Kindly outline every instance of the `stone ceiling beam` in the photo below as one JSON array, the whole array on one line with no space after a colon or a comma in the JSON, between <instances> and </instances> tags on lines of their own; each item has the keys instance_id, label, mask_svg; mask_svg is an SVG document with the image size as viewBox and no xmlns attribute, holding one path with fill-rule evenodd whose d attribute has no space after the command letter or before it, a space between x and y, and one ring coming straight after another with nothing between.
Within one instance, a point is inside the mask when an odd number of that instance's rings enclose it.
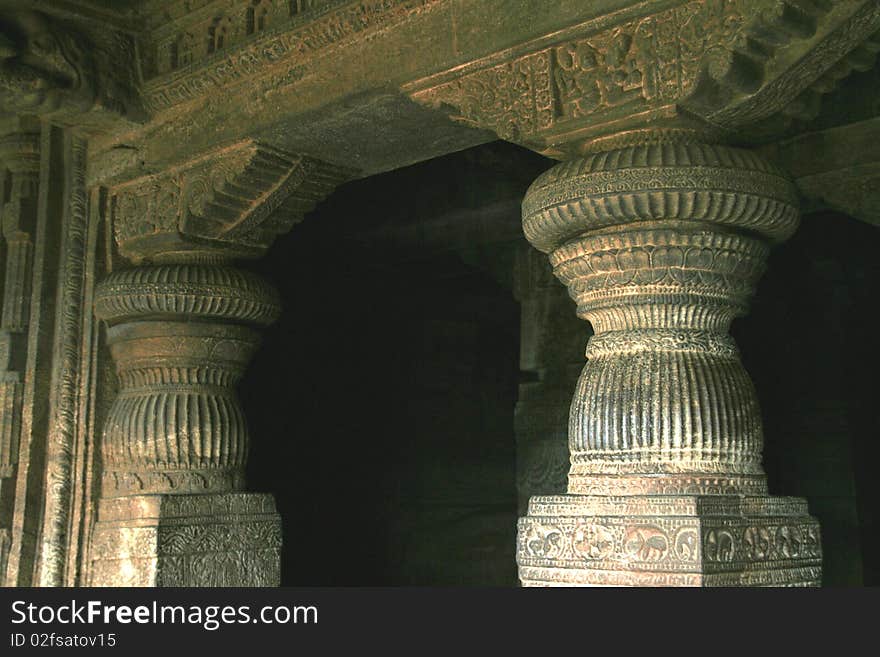
<instances>
[{"instance_id":1,"label":"stone ceiling beam","mask_svg":"<svg viewBox=\"0 0 880 657\"><path fill-rule=\"evenodd\" d=\"M764 148L764 152L791 173L803 197L816 206L824 206L843 212L856 219L880 226L880 117L803 134Z\"/></svg>"}]
</instances>

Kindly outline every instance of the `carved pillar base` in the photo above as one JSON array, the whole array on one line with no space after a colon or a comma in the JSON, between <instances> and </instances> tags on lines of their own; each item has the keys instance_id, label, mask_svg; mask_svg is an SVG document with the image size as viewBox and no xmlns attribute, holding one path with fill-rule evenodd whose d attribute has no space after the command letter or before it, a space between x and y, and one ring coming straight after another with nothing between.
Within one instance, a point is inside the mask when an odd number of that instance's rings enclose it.
<instances>
[{"instance_id":1,"label":"carved pillar base","mask_svg":"<svg viewBox=\"0 0 880 657\"><path fill-rule=\"evenodd\" d=\"M523 206L524 232L531 243L549 256L555 274L568 288L579 315L595 328L570 410L568 495L533 498L519 527L518 560L523 585L632 585L649 586L818 585L822 575L818 524L808 514L804 500L769 497L761 461L763 434L757 395L727 329L734 317L744 314L772 244L786 239L798 226L797 197L792 185L778 169L748 151L701 143L689 135L644 134L646 141L554 166L531 186Z\"/></svg>"},{"instance_id":2,"label":"carved pillar base","mask_svg":"<svg viewBox=\"0 0 880 657\"><path fill-rule=\"evenodd\" d=\"M229 493L209 495L141 495L101 500L91 546L91 586L260 587L280 585L281 520L271 495L251 493Z\"/></svg>"},{"instance_id":3,"label":"carved pillar base","mask_svg":"<svg viewBox=\"0 0 880 657\"><path fill-rule=\"evenodd\" d=\"M804 499L763 496L611 496L565 495L533 497L529 505L529 516L520 520L517 552L521 582L525 586L723 586L819 586L821 579L821 543L818 523L808 515Z\"/></svg>"}]
</instances>

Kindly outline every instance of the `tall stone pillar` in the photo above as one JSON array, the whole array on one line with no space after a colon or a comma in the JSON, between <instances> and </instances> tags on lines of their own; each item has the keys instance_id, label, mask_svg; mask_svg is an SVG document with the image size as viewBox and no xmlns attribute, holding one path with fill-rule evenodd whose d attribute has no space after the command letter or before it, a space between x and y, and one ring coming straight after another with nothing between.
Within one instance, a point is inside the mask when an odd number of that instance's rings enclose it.
<instances>
[{"instance_id":1,"label":"tall stone pillar","mask_svg":"<svg viewBox=\"0 0 880 657\"><path fill-rule=\"evenodd\" d=\"M797 192L782 172L752 152L702 142L684 132L630 134L627 144L557 165L539 178L528 191L523 208L524 231L531 244L549 256L554 272L576 302L578 316L591 322L594 331L570 409L568 495L532 497L527 517L520 519L517 555L523 585L645 585L650 586L819 585L821 573L820 527L807 513L805 500L769 496L761 463L762 427L755 391L727 329L733 318L744 313L771 246L789 237L798 224Z\"/></svg>"},{"instance_id":2,"label":"tall stone pillar","mask_svg":"<svg viewBox=\"0 0 880 657\"><path fill-rule=\"evenodd\" d=\"M290 155L255 142L244 142L156 176L127 183L110 191L110 207L118 249L137 266L115 270L96 288L95 314L107 323L107 338L119 377L119 391L108 414L102 438L102 480L100 505L91 545L91 585L178 586L272 586L280 583L281 524L271 495L246 492L244 475L249 439L246 421L234 389L259 343L258 329L272 323L281 309L276 291L258 276L231 265L233 259L257 256L284 230L343 179L343 172L308 158Z\"/></svg>"}]
</instances>

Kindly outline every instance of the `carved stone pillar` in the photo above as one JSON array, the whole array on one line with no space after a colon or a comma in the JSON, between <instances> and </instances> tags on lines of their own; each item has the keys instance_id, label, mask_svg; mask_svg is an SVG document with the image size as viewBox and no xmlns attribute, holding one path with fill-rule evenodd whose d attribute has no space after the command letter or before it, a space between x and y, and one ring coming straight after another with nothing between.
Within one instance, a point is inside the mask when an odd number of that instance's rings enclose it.
<instances>
[{"instance_id":1,"label":"carved stone pillar","mask_svg":"<svg viewBox=\"0 0 880 657\"><path fill-rule=\"evenodd\" d=\"M772 244L786 239L799 223L795 188L782 173L757 155L739 149L701 143L685 135L646 133L642 141L559 164L535 181L524 200L523 219L527 240L549 256L555 275L567 286L581 316L595 328L570 410L569 441L571 456L567 495L534 497L519 527L518 560L523 585L817 585L822 571L819 528L800 499L769 497L761 464L762 430L757 398L728 329L733 318L744 313Z\"/></svg>"},{"instance_id":2,"label":"carved stone pillar","mask_svg":"<svg viewBox=\"0 0 880 657\"><path fill-rule=\"evenodd\" d=\"M281 525L271 495L244 492L244 474L249 440L247 424L234 390L259 342L258 328L271 324L281 309L276 291L260 277L231 266L232 258L260 255L278 232L285 229L342 180L342 172L307 158L289 155L253 142L244 142L163 174L129 183L111 191L111 210L119 250L139 266L112 272L96 290L95 313L108 324L107 337L119 377L119 392L109 412L102 438L102 497L92 543L92 585L223 586L271 586L280 582Z\"/></svg>"}]
</instances>

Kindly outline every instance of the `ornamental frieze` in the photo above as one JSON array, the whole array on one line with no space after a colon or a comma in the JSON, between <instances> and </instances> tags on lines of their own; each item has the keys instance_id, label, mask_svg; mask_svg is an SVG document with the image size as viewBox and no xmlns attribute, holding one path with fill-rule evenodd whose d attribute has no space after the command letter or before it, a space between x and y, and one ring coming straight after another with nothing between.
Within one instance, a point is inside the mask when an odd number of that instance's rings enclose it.
<instances>
[{"instance_id":1,"label":"ornamental frieze","mask_svg":"<svg viewBox=\"0 0 880 657\"><path fill-rule=\"evenodd\" d=\"M521 520L518 558L520 565L609 570L650 570L656 568L668 571L715 571L743 564L773 563L777 566L793 565L799 561L821 559L819 527L813 522L794 519L780 522L781 518L739 519L701 519L694 525L695 518L637 517L544 518L533 515Z\"/></svg>"},{"instance_id":2,"label":"ornamental frieze","mask_svg":"<svg viewBox=\"0 0 880 657\"><path fill-rule=\"evenodd\" d=\"M526 44L406 85L403 90L422 105L447 111L453 119L474 127L492 130L502 139L517 142L555 158L579 152L574 144L623 133L628 129L655 121L674 122L692 128L696 125L680 108L708 121L700 127L718 126L721 132L783 112L813 85L824 94L831 90L825 75L880 28L880 9L872 2L762 2L758 0L696 0L610 26L586 24L563 42Z\"/></svg>"},{"instance_id":3,"label":"ornamental frieze","mask_svg":"<svg viewBox=\"0 0 880 657\"><path fill-rule=\"evenodd\" d=\"M180 32L161 37L145 64L146 81L144 95L147 106L155 112L195 99L215 88L242 81L251 82L257 77L270 76L274 83L296 81L300 76L296 71L305 61L332 48L391 26L437 4L441 0L363 0L353 3L328 0L271 1L252 6L235 1L226 0L209 4L213 11L194 12L179 19L174 25L181 25Z\"/></svg>"}]
</instances>

